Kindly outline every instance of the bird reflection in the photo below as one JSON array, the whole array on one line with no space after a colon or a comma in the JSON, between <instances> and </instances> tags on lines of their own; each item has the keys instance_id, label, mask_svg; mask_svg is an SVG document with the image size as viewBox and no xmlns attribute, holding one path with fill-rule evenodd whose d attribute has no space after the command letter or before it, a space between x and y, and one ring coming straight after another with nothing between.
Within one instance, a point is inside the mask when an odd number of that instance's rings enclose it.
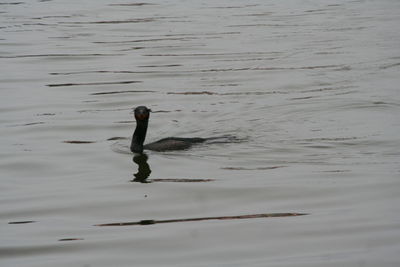
<instances>
[{"instance_id":1,"label":"bird reflection","mask_svg":"<svg viewBox=\"0 0 400 267\"><path fill-rule=\"evenodd\" d=\"M135 177L131 182L137 182L144 183L148 183L147 179L150 175L151 174L151 170L149 164L147 163L148 157L145 153L141 154L138 154L133 157L133 162L135 162L138 166L138 172L134 174L134 178Z\"/></svg>"}]
</instances>

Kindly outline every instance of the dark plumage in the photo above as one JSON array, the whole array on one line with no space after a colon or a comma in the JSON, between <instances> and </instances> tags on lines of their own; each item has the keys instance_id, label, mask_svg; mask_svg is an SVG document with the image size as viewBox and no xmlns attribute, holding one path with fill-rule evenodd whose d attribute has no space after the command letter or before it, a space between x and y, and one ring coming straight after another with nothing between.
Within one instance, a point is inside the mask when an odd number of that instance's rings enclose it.
<instances>
[{"instance_id":1,"label":"dark plumage","mask_svg":"<svg viewBox=\"0 0 400 267\"><path fill-rule=\"evenodd\" d=\"M152 143L144 145L144 143L147 131L150 114L151 110L144 106L139 106L134 111L137 124L133 135L131 144L130 148L132 152L137 153L143 153L144 149L148 150L159 151L183 150L190 148L193 144L197 143L201 143L207 140L206 138L197 138L199 137L192 138L172 137L164 138Z\"/></svg>"}]
</instances>

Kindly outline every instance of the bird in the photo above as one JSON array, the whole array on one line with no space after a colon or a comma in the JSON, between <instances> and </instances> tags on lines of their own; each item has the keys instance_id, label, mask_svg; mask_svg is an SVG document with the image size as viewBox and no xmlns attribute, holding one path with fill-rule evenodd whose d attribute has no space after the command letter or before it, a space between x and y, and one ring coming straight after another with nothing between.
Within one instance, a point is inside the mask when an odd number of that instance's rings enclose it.
<instances>
[{"instance_id":1,"label":"bird","mask_svg":"<svg viewBox=\"0 0 400 267\"><path fill-rule=\"evenodd\" d=\"M205 138L196 137L192 138L176 137L170 137L164 138L154 142L148 144L144 144L146 136L151 109L150 109L145 106L139 106L134 109L134 114L136 121L136 127L134 132L132 138L130 149L133 153L142 154L144 150L149 150L162 152L167 151L180 150L184 150L190 148L194 144L202 143L209 139Z\"/></svg>"}]
</instances>

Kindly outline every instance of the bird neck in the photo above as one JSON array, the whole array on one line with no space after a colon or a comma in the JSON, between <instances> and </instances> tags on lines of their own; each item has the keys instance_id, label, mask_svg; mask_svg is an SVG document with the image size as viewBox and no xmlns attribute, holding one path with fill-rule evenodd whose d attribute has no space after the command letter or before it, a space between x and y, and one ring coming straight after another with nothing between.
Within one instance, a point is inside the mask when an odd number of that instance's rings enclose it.
<instances>
[{"instance_id":1,"label":"bird neck","mask_svg":"<svg viewBox=\"0 0 400 267\"><path fill-rule=\"evenodd\" d=\"M132 137L131 147L130 148L132 152L138 153L142 153L143 151L143 143L144 143L147 131L148 124L148 120L137 120L137 123L136 128Z\"/></svg>"}]
</instances>

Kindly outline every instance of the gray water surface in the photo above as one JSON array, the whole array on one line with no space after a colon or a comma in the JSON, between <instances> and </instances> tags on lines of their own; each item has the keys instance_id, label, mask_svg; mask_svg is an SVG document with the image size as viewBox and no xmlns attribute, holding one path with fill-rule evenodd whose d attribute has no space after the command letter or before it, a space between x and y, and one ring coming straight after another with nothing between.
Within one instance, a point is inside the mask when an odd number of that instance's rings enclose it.
<instances>
[{"instance_id":1,"label":"gray water surface","mask_svg":"<svg viewBox=\"0 0 400 267\"><path fill-rule=\"evenodd\" d=\"M10 1L0 3L0 237L0 258L2 266L372 266L398 266L400 262L400 137L400 93L400 2L395 0L371 1L180 1L174 0L143 2L101 0L93 1ZM144 104L152 109L147 142L170 136L191 137L232 136L232 142L198 145L189 150L164 153L147 151L147 162L139 163L150 170L146 183L132 182L139 168L128 148L135 123L131 108ZM210 219L216 217L267 214L304 212L304 216ZM97 226L101 224L136 222L140 225ZM168 223L144 224L172 220Z\"/></svg>"}]
</instances>

